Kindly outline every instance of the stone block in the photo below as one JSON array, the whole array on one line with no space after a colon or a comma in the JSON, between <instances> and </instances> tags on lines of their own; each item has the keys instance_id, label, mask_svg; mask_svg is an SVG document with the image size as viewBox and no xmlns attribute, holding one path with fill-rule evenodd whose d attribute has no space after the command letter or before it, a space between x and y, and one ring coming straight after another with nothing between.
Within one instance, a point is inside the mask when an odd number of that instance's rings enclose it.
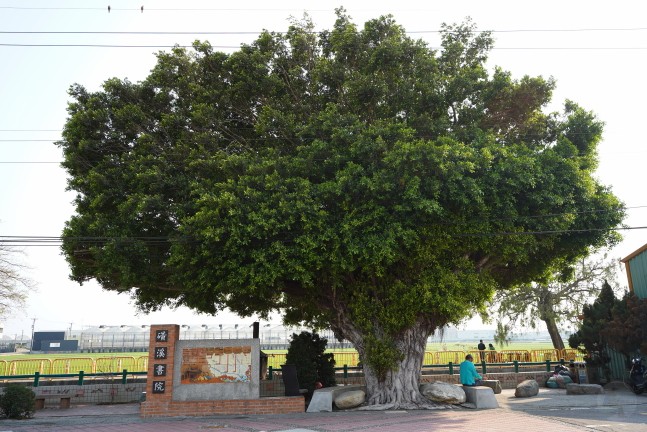
<instances>
[{"instance_id":1,"label":"stone block","mask_svg":"<svg viewBox=\"0 0 647 432\"><path fill-rule=\"evenodd\" d=\"M315 390L306 410L308 412L332 412L334 398L338 395L348 391L359 390L363 390L365 387L358 385L352 385L348 386L339 386L327 387Z\"/></svg>"},{"instance_id":2,"label":"stone block","mask_svg":"<svg viewBox=\"0 0 647 432\"><path fill-rule=\"evenodd\" d=\"M482 380L480 385L492 388L494 394L499 394L502 392L502 388L501 383L499 380Z\"/></svg>"},{"instance_id":3,"label":"stone block","mask_svg":"<svg viewBox=\"0 0 647 432\"><path fill-rule=\"evenodd\" d=\"M478 409L482 409L499 408L499 406L493 391L490 387L480 386L463 386L463 390L466 396L466 402L474 405Z\"/></svg>"},{"instance_id":4,"label":"stone block","mask_svg":"<svg viewBox=\"0 0 647 432\"><path fill-rule=\"evenodd\" d=\"M569 395L575 395L596 394L601 394L604 392L602 386L597 384L578 384L572 383L566 385L566 393Z\"/></svg>"}]
</instances>

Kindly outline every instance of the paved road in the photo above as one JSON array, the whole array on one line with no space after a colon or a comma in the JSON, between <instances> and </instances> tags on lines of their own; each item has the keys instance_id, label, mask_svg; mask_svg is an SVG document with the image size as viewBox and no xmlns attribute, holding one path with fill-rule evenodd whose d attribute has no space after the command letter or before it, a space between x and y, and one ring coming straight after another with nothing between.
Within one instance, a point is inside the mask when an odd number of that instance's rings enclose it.
<instances>
[{"instance_id":1,"label":"paved road","mask_svg":"<svg viewBox=\"0 0 647 432\"><path fill-rule=\"evenodd\" d=\"M601 395L569 396L562 390L541 389L537 397L525 399L515 399L512 391L506 390L497 397L502 409L516 412L522 412L528 415L550 419L587 430L610 432L647 432L647 395L635 395L627 388L619 384L605 389L605 393Z\"/></svg>"},{"instance_id":2,"label":"paved road","mask_svg":"<svg viewBox=\"0 0 647 432\"><path fill-rule=\"evenodd\" d=\"M378 412L356 411L325 413L306 413L283 415L184 417L180 418L141 419L138 414L139 404L73 406L70 410L48 409L37 411L35 418L21 421L11 420L0 420L0 432L71 432L82 431L105 432L186 432L190 431L255 432L265 431L284 432L312 432L373 431L379 432L474 431L538 432L557 431L563 432L588 431L621 432L628 431L647 432L647 395L637 396L623 388L616 390L608 390L602 395L580 396L566 396L564 390L542 389L537 397L523 399L514 398L514 390L504 390L497 398L501 408L486 410L474 410L462 408L421 411L396 411Z\"/></svg>"}]
</instances>

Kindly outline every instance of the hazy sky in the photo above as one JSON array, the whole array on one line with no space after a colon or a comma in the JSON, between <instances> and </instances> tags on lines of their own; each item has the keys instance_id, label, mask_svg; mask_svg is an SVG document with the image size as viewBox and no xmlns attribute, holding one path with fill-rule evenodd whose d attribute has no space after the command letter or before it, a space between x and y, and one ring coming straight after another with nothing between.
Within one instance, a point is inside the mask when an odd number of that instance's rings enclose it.
<instances>
[{"instance_id":1,"label":"hazy sky","mask_svg":"<svg viewBox=\"0 0 647 432\"><path fill-rule=\"evenodd\" d=\"M493 30L496 43L488 64L511 71L515 79L527 75L553 76L558 83L550 110L559 110L567 98L592 111L606 123L604 139L599 148L600 164L597 175L628 205L627 227L647 226L647 202L643 176L646 156L645 136L647 89L644 76L647 64L647 3L640 1L595 2L572 0L534 2L506 1L347 1L343 3L320 1L172 1L16 0L0 0L0 237L4 241L9 236L60 236L64 222L71 216L73 194L65 191L67 174L60 167L61 153L54 145L66 120L67 88L75 82L97 91L101 83L112 76L137 82L146 77L156 60L154 54L175 44L188 45L195 39L208 40L221 51L231 52L243 42L250 42L261 29L286 31L289 16L301 17L306 10L319 29L330 28L335 19L334 8L343 5L358 24L390 12L414 37L427 40L431 47L438 47L440 24L461 22L469 15L481 30ZM30 332L34 317L36 330L62 330L73 326L165 323L213 325L236 322L234 315L198 316L189 310L163 311L148 316L137 314L127 296L102 291L95 282L81 286L68 280L68 267L57 246L28 246L21 260L32 268L28 274L38 285L25 310L4 321L5 334L12 336ZM625 239L612 253L622 258L647 242L647 230L622 231Z\"/></svg>"}]
</instances>

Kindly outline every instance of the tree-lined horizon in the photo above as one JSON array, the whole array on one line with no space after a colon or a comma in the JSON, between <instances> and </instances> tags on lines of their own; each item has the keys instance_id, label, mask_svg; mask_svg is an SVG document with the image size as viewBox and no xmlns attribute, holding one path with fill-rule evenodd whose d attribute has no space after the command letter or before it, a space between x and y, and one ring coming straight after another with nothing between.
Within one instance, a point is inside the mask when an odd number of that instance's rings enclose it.
<instances>
[{"instance_id":1,"label":"tree-lined horizon","mask_svg":"<svg viewBox=\"0 0 647 432\"><path fill-rule=\"evenodd\" d=\"M597 297L605 283L617 287L616 270L619 264L618 260L608 260L606 253L596 255L593 250L590 255L573 263L572 267L563 268L541 281L522 284L513 289L501 290L496 293L487 313L486 319L496 318L497 330L494 338L497 343L504 344L510 340L514 329L521 327L537 328L540 321L545 325L555 349L561 350L566 347L559 331L564 329L564 325L576 326L581 324L581 317L587 302Z\"/></svg>"},{"instance_id":2,"label":"tree-lined horizon","mask_svg":"<svg viewBox=\"0 0 647 432\"><path fill-rule=\"evenodd\" d=\"M147 78L138 84L112 77L95 93L77 84L70 88L69 116L61 143L71 190L77 191L76 214L65 224L63 251L71 267L71 278L81 283L95 278L104 289L129 293L144 311L167 305L184 305L213 315L225 307L244 316L281 311L286 322L333 328L337 336L352 341L364 365L369 404L409 408L427 403L417 388L427 337L447 324L456 323L482 309L494 292L545 278L588 254L589 248L612 244L625 211L621 202L593 177L603 125L593 114L567 100L562 113L543 113L555 85L554 80L528 76L516 79L500 67L489 74L485 64L493 42L489 32L476 32L472 22L442 26L442 48L437 51L410 37L389 15L369 21L360 29L341 9L333 29L316 34L310 21L295 22L285 34L263 32L256 41L231 54L214 51L207 42L158 54L158 62Z\"/></svg>"}]
</instances>

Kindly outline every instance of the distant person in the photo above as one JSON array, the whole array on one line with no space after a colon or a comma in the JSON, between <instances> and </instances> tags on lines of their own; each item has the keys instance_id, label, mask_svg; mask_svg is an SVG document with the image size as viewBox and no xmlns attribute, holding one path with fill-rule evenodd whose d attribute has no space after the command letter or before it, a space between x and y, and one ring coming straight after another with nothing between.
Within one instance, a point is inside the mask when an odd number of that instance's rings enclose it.
<instances>
[{"instance_id":1,"label":"distant person","mask_svg":"<svg viewBox=\"0 0 647 432\"><path fill-rule=\"evenodd\" d=\"M465 386L474 386L481 385L484 378L477 372L475 367L473 363L473 358L471 354L468 354L465 359L460 365L460 379L461 383Z\"/></svg>"},{"instance_id":2,"label":"distant person","mask_svg":"<svg viewBox=\"0 0 647 432\"><path fill-rule=\"evenodd\" d=\"M489 351L490 351L488 354L488 362L492 363L496 362L496 352L495 348L491 342L488 347Z\"/></svg>"},{"instance_id":3,"label":"distant person","mask_svg":"<svg viewBox=\"0 0 647 432\"><path fill-rule=\"evenodd\" d=\"M481 361L485 361L485 353L486 347L482 340L481 339L477 347L480 353L480 357Z\"/></svg>"}]
</instances>

